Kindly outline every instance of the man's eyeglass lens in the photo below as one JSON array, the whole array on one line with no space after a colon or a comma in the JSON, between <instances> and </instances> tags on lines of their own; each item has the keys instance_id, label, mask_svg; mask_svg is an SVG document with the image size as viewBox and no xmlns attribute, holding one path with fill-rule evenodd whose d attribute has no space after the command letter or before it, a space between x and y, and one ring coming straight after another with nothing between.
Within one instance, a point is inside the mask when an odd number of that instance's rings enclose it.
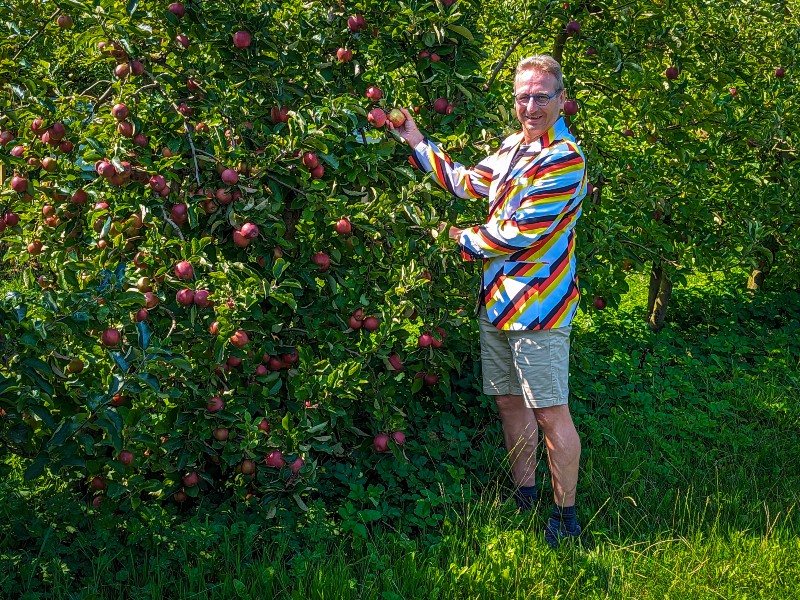
<instances>
[{"instance_id":1,"label":"man's eyeglass lens","mask_svg":"<svg viewBox=\"0 0 800 600\"><path fill-rule=\"evenodd\" d=\"M555 97L558 93L558 91L551 96L544 93L532 95L523 95L515 96L517 103L522 106L527 106L532 98L536 104L543 107L547 105L551 99Z\"/></svg>"}]
</instances>

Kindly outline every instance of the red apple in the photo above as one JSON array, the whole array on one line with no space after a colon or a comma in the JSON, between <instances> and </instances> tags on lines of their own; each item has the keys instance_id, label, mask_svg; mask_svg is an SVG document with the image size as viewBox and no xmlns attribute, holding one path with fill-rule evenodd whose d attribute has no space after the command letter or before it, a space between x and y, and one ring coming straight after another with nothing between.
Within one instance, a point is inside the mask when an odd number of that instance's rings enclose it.
<instances>
[{"instance_id":1,"label":"red apple","mask_svg":"<svg viewBox=\"0 0 800 600\"><path fill-rule=\"evenodd\" d=\"M127 118L129 111L128 106L122 103L117 103L112 108L112 116L119 120L123 120Z\"/></svg>"},{"instance_id":2,"label":"red apple","mask_svg":"<svg viewBox=\"0 0 800 600\"><path fill-rule=\"evenodd\" d=\"M135 317L134 318L136 322L142 322L147 320L148 318L148 310L145 308L141 308L135 313Z\"/></svg>"},{"instance_id":3,"label":"red apple","mask_svg":"<svg viewBox=\"0 0 800 600\"><path fill-rule=\"evenodd\" d=\"M362 325L365 330L371 332L377 330L379 326L379 322L377 318L373 316L369 316L362 321Z\"/></svg>"},{"instance_id":4,"label":"red apple","mask_svg":"<svg viewBox=\"0 0 800 600\"><path fill-rule=\"evenodd\" d=\"M194 487L199 483L200 479L199 475L195 470L186 475L182 479L183 485L186 487Z\"/></svg>"},{"instance_id":5,"label":"red apple","mask_svg":"<svg viewBox=\"0 0 800 600\"><path fill-rule=\"evenodd\" d=\"M268 454L265 460L265 464L270 467L281 468L285 466L286 464L281 451L275 450Z\"/></svg>"},{"instance_id":6,"label":"red apple","mask_svg":"<svg viewBox=\"0 0 800 600\"><path fill-rule=\"evenodd\" d=\"M212 430L212 435L216 440L221 441L226 441L229 436L229 432L228 428L223 427L219 427Z\"/></svg>"},{"instance_id":7,"label":"red apple","mask_svg":"<svg viewBox=\"0 0 800 600\"><path fill-rule=\"evenodd\" d=\"M325 172L322 164L318 164L318 165L310 170L311 177L314 179L319 179L323 177Z\"/></svg>"},{"instance_id":8,"label":"red apple","mask_svg":"<svg viewBox=\"0 0 800 600\"><path fill-rule=\"evenodd\" d=\"M178 34L175 39L177 43L181 45L184 49L188 48L190 44L190 40L187 36L183 34Z\"/></svg>"},{"instance_id":9,"label":"red apple","mask_svg":"<svg viewBox=\"0 0 800 600\"><path fill-rule=\"evenodd\" d=\"M599 310L603 310L606 306L606 302L604 298L599 296L595 296L593 299L593 305L595 309Z\"/></svg>"},{"instance_id":10,"label":"red apple","mask_svg":"<svg viewBox=\"0 0 800 600\"><path fill-rule=\"evenodd\" d=\"M384 126L386 121L386 114L382 109L378 108L374 108L368 113L367 118L368 122L375 128L380 128Z\"/></svg>"},{"instance_id":11,"label":"red apple","mask_svg":"<svg viewBox=\"0 0 800 600\"><path fill-rule=\"evenodd\" d=\"M90 483L90 487L92 490L101 491L106 489L106 485L105 481L103 477L98 475L92 479Z\"/></svg>"},{"instance_id":12,"label":"red apple","mask_svg":"<svg viewBox=\"0 0 800 600\"><path fill-rule=\"evenodd\" d=\"M195 292L194 299L194 304L201 308L205 308L209 307L213 305L213 301L209 299L210 294L209 290L201 289Z\"/></svg>"},{"instance_id":13,"label":"red apple","mask_svg":"<svg viewBox=\"0 0 800 600\"><path fill-rule=\"evenodd\" d=\"M240 469L243 475L253 475L256 470L256 465L254 461L250 459L243 459L240 464Z\"/></svg>"},{"instance_id":14,"label":"red apple","mask_svg":"<svg viewBox=\"0 0 800 600\"><path fill-rule=\"evenodd\" d=\"M426 332L419 336L418 341L418 347L425 348L430 347L433 341L433 338L430 334Z\"/></svg>"},{"instance_id":15,"label":"red apple","mask_svg":"<svg viewBox=\"0 0 800 600\"><path fill-rule=\"evenodd\" d=\"M13 176L11 180L11 186L14 191L18 193L22 193L26 191L28 187L28 180L23 177L17 176Z\"/></svg>"},{"instance_id":16,"label":"red apple","mask_svg":"<svg viewBox=\"0 0 800 600\"><path fill-rule=\"evenodd\" d=\"M263 418L262 419L258 424L257 426L259 430L266 433L270 431L270 424L268 420L269 419Z\"/></svg>"},{"instance_id":17,"label":"red apple","mask_svg":"<svg viewBox=\"0 0 800 600\"><path fill-rule=\"evenodd\" d=\"M236 48L242 49L246 48L250 46L252 40L251 36L248 32L244 31L237 31L233 36L233 42Z\"/></svg>"},{"instance_id":18,"label":"red apple","mask_svg":"<svg viewBox=\"0 0 800 600\"><path fill-rule=\"evenodd\" d=\"M352 50L344 48L339 48L336 53L337 59L341 62L345 63L351 61L353 56Z\"/></svg>"},{"instance_id":19,"label":"red apple","mask_svg":"<svg viewBox=\"0 0 800 600\"><path fill-rule=\"evenodd\" d=\"M785 76L785 68L781 67L777 67L774 72L774 76L777 78L784 78Z\"/></svg>"},{"instance_id":20,"label":"red apple","mask_svg":"<svg viewBox=\"0 0 800 600\"><path fill-rule=\"evenodd\" d=\"M312 169L318 166L319 162L318 158L315 153L309 152L305 152L302 158L302 164L308 168L308 169Z\"/></svg>"},{"instance_id":21,"label":"red apple","mask_svg":"<svg viewBox=\"0 0 800 600\"><path fill-rule=\"evenodd\" d=\"M123 465L128 466L132 464L135 457L134 453L128 450L121 450L118 455L118 459Z\"/></svg>"},{"instance_id":22,"label":"red apple","mask_svg":"<svg viewBox=\"0 0 800 600\"><path fill-rule=\"evenodd\" d=\"M209 327L209 331L210 335L215 336L219 335L220 329L220 327L219 322L215 321L211 323Z\"/></svg>"},{"instance_id":23,"label":"red apple","mask_svg":"<svg viewBox=\"0 0 800 600\"><path fill-rule=\"evenodd\" d=\"M389 448L389 435L384 433L380 433L375 436L372 444L375 451L379 453L387 452Z\"/></svg>"},{"instance_id":24,"label":"red apple","mask_svg":"<svg viewBox=\"0 0 800 600\"><path fill-rule=\"evenodd\" d=\"M351 329L356 330L360 329L362 326L362 321L358 319L357 319L353 316L352 315L349 319L349 325Z\"/></svg>"},{"instance_id":25,"label":"red apple","mask_svg":"<svg viewBox=\"0 0 800 600\"><path fill-rule=\"evenodd\" d=\"M236 185L239 180L239 176L238 172L233 169L225 169L221 174L222 181L228 185Z\"/></svg>"},{"instance_id":26,"label":"red apple","mask_svg":"<svg viewBox=\"0 0 800 600\"><path fill-rule=\"evenodd\" d=\"M435 100L433 105L434 111L440 114L446 114L449 104L448 100L441 97Z\"/></svg>"},{"instance_id":27,"label":"red apple","mask_svg":"<svg viewBox=\"0 0 800 600\"><path fill-rule=\"evenodd\" d=\"M246 222L241 226L240 233L245 237L249 239L254 239L258 237L259 233L258 227L254 223Z\"/></svg>"},{"instance_id":28,"label":"red apple","mask_svg":"<svg viewBox=\"0 0 800 600\"><path fill-rule=\"evenodd\" d=\"M570 20L566 26L566 31L569 36L579 33L580 29L580 24L574 20Z\"/></svg>"},{"instance_id":29,"label":"red apple","mask_svg":"<svg viewBox=\"0 0 800 600\"><path fill-rule=\"evenodd\" d=\"M291 471L295 474L299 473L304 464L304 460L302 458L298 457L293 462L289 464Z\"/></svg>"},{"instance_id":30,"label":"red apple","mask_svg":"<svg viewBox=\"0 0 800 600\"><path fill-rule=\"evenodd\" d=\"M246 346L249 342L249 338L246 332L242 330L239 330L232 334L229 339L232 345L238 348L242 348Z\"/></svg>"},{"instance_id":31,"label":"red apple","mask_svg":"<svg viewBox=\"0 0 800 600\"><path fill-rule=\"evenodd\" d=\"M326 253L320 252L313 255L310 261L317 266L320 271L325 271L330 267L331 261L329 256Z\"/></svg>"},{"instance_id":32,"label":"red apple","mask_svg":"<svg viewBox=\"0 0 800 600\"><path fill-rule=\"evenodd\" d=\"M356 14L358 15L353 15L348 18L347 25L349 30L354 33L359 33L362 29L366 27L366 22L362 14Z\"/></svg>"},{"instance_id":33,"label":"red apple","mask_svg":"<svg viewBox=\"0 0 800 600\"><path fill-rule=\"evenodd\" d=\"M101 335L101 340L102 344L106 347L115 347L119 345L121 340L121 334L117 329L113 328L106 328Z\"/></svg>"},{"instance_id":34,"label":"red apple","mask_svg":"<svg viewBox=\"0 0 800 600\"><path fill-rule=\"evenodd\" d=\"M431 387L437 384L439 380L439 376L434 373L425 373L423 377L423 383L427 386Z\"/></svg>"},{"instance_id":35,"label":"red apple","mask_svg":"<svg viewBox=\"0 0 800 600\"><path fill-rule=\"evenodd\" d=\"M183 280L191 280L194 276L194 271L191 263L187 261L181 261L177 263L174 269L174 273L177 278Z\"/></svg>"},{"instance_id":36,"label":"red apple","mask_svg":"<svg viewBox=\"0 0 800 600\"><path fill-rule=\"evenodd\" d=\"M397 353L393 353L388 356L388 361L393 369L396 371L403 371L403 364L398 354Z\"/></svg>"},{"instance_id":37,"label":"red apple","mask_svg":"<svg viewBox=\"0 0 800 600\"><path fill-rule=\"evenodd\" d=\"M178 2L174 2L168 6L168 11L180 19L185 15L185 9L182 3Z\"/></svg>"},{"instance_id":38,"label":"red apple","mask_svg":"<svg viewBox=\"0 0 800 600\"><path fill-rule=\"evenodd\" d=\"M570 116L575 115L578 111L578 105L576 101L572 99L569 99L564 102L563 111L565 115Z\"/></svg>"},{"instance_id":39,"label":"red apple","mask_svg":"<svg viewBox=\"0 0 800 600\"><path fill-rule=\"evenodd\" d=\"M382 98L383 94L381 89L374 85L367 88L366 93L365 92L366 97L376 102Z\"/></svg>"},{"instance_id":40,"label":"red apple","mask_svg":"<svg viewBox=\"0 0 800 600\"><path fill-rule=\"evenodd\" d=\"M349 235L352 231L352 226L350 221L346 218L342 218L336 223L335 228L336 232L341 235Z\"/></svg>"},{"instance_id":41,"label":"red apple","mask_svg":"<svg viewBox=\"0 0 800 600\"><path fill-rule=\"evenodd\" d=\"M219 397L214 396L210 398L207 402L206 407L207 412L211 413L215 413L221 410L224 406L223 400Z\"/></svg>"},{"instance_id":42,"label":"red apple","mask_svg":"<svg viewBox=\"0 0 800 600\"><path fill-rule=\"evenodd\" d=\"M288 122L289 116L289 108L286 106L279 107L277 106L273 106L270 113L271 120L275 124Z\"/></svg>"},{"instance_id":43,"label":"red apple","mask_svg":"<svg viewBox=\"0 0 800 600\"><path fill-rule=\"evenodd\" d=\"M144 66L141 62L137 60L130 61L130 71L133 76L140 76L144 71Z\"/></svg>"},{"instance_id":44,"label":"red apple","mask_svg":"<svg viewBox=\"0 0 800 600\"><path fill-rule=\"evenodd\" d=\"M59 28L64 29L70 29L73 25L73 20L69 15L63 14L57 18L57 24Z\"/></svg>"},{"instance_id":45,"label":"red apple","mask_svg":"<svg viewBox=\"0 0 800 600\"><path fill-rule=\"evenodd\" d=\"M672 66L666 69L665 74L666 78L672 80L677 79L679 75L679 71L677 67Z\"/></svg>"},{"instance_id":46,"label":"red apple","mask_svg":"<svg viewBox=\"0 0 800 600\"><path fill-rule=\"evenodd\" d=\"M179 290L176 294L176 300L179 305L186 307L190 306L194 304L195 294L193 290L186 288Z\"/></svg>"},{"instance_id":47,"label":"red apple","mask_svg":"<svg viewBox=\"0 0 800 600\"><path fill-rule=\"evenodd\" d=\"M397 445L401 446L404 445L406 441L406 437L403 431L396 431L391 434L392 439Z\"/></svg>"},{"instance_id":48,"label":"red apple","mask_svg":"<svg viewBox=\"0 0 800 600\"><path fill-rule=\"evenodd\" d=\"M632 137L634 136L634 132L630 129L626 129L622 131L622 135L628 137Z\"/></svg>"}]
</instances>

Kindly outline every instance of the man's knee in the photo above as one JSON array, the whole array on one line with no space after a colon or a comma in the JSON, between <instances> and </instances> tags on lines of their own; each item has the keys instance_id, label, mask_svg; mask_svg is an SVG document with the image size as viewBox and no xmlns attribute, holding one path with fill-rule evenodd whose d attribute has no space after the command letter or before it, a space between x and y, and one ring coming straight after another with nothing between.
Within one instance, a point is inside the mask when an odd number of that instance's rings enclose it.
<instances>
[{"instance_id":1,"label":"man's knee","mask_svg":"<svg viewBox=\"0 0 800 600\"><path fill-rule=\"evenodd\" d=\"M525 406L523 396L510 394L503 395L498 395L494 396L494 399L499 411L503 412L520 410L526 407Z\"/></svg>"}]
</instances>

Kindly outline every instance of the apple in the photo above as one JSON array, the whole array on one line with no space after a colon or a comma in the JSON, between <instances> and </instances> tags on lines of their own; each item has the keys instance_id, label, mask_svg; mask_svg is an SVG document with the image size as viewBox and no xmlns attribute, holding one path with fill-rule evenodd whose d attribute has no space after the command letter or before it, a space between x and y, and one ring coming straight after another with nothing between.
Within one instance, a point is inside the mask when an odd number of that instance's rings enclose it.
<instances>
[{"instance_id":1,"label":"apple","mask_svg":"<svg viewBox=\"0 0 800 600\"><path fill-rule=\"evenodd\" d=\"M130 73L130 67L128 63L121 63L116 66L114 70L115 75L119 78L123 79L127 78Z\"/></svg>"},{"instance_id":2,"label":"apple","mask_svg":"<svg viewBox=\"0 0 800 600\"><path fill-rule=\"evenodd\" d=\"M593 299L593 305L595 309L599 310L603 310L606 306L606 302L604 298L599 296L595 296Z\"/></svg>"},{"instance_id":3,"label":"apple","mask_svg":"<svg viewBox=\"0 0 800 600\"><path fill-rule=\"evenodd\" d=\"M234 347L241 348L245 347L249 342L249 338L246 332L242 330L239 330L230 336L229 340Z\"/></svg>"},{"instance_id":4,"label":"apple","mask_svg":"<svg viewBox=\"0 0 800 600\"><path fill-rule=\"evenodd\" d=\"M18 145L13 148L12 149L9 154L14 157L20 158L24 157L25 153L25 146L21 145Z\"/></svg>"},{"instance_id":5,"label":"apple","mask_svg":"<svg viewBox=\"0 0 800 600\"><path fill-rule=\"evenodd\" d=\"M384 126L386 121L386 114L382 109L378 108L374 108L368 113L367 118L368 122L375 128L380 128Z\"/></svg>"},{"instance_id":6,"label":"apple","mask_svg":"<svg viewBox=\"0 0 800 600\"><path fill-rule=\"evenodd\" d=\"M276 356L270 356L269 360L267 365L270 370L274 371L278 371L288 367L281 359Z\"/></svg>"},{"instance_id":7,"label":"apple","mask_svg":"<svg viewBox=\"0 0 800 600\"><path fill-rule=\"evenodd\" d=\"M418 55L418 59L421 60L428 58L429 58L430 54L428 50L421 50Z\"/></svg>"},{"instance_id":8,"label":"apple","mask_svg":"<svg viewBox=\"0 0 800 600\"><path fill-rule=\"evenodd\" d=\"M427 386L431 387L437 384L439 380L439 376L434 373L425 373L423 377L423 383Z\"/></svg>"},{"instance_id":9,"label":"apple","mask_svg":"<svg viewBox=\"0 0 800 600\"><path fill-rule=\"evenodd\" d=\"M148 291L144 293L145 308L150 309L155 308L159 303L159 298L153 293Z\"/></svg>"},{"instance_id":10,"label":"apple","mask_svg":"<svg viewBox=\"0 0 800 600\"><path fill-rule=\"evenodd\" d=\"M259 430L266 433L270 431L270 424L268 420L269 419L263 418L262 419L258 424L257 426Z\"/></svg>"},{"instance_id":11,"label":"apple","mask_svg":"<svg viewBox=\"0 0 800 600\"><path fill-rule=\"evenodd\" d=\"M391 353L388 358L388 361L394 371L403 371L403 364L398 354L396 353Z\"/></svg>"},{"instance_id":12,"label":"apple","mask_svg":"<svg viewBox=\"0 0 800 600\"><path fill-rule=\"evenodd\" d=\"M430 334L426 332L419 336L418 341L418 347L425 348L430 347L433 341L433 338Z\"/></svg>"},{"instance_id":13,"label":"apple","mask_svg":"<svg viewBox=\"0 0 800 600\"><path fill-rule=\"evenodd\" d=\"M336 232L341 235L349 235L352 231L352 225L350 221L346 218L342 218L336 223L335 228Z\"/></svg>"},{"instance_id":14,"label":"apple","mask_svg":"<svg viewBox=\"0 0 800 600\"><path fill-rule=\"evenodd\" d=\"M239 180L239 176L238 172L233 169L225 169L221 174L222 181L228 185L236 185Z\"/></svg>"},{"instance_id":15,"label":"apple","mask_svg":"<svg viewBox=\"0 0 800 600\"><path fill-rule=\"evenodd\" d=\"M194 272L193 267L191 263L187 261L181 261L176 264L174 269L174 273L177 278L183 280L191 280L194 276Z\"/></svg>"},{"instance_id":16,"label":"apple","mask_svg":"<svg viewBox=\"0 0 800 600\"><path fill-rule=\"evenodd\" d=\"M240 464L240 469L243 475L253 475L256 470L256 466L255 462L251 459L243 459Z\"/></svg>"},{"instance_id":17,"label":"apple","mask_svg":"<svg viewBox=\"0 0 800 600\"><path fill-rule=\"evenodd\" d=\"M300 457L297 457L293 462L289 464L290 469L294 474L298 474L304 464L304 460Z\"/></svg>"},{"instance_id":18,"label":"apple","mask_svg":"<svg viewBox=\"0 0 800 600\"><path fill-rule=\"evenodd\" d=\"M730 89L729 87L729 92L731 95L732 96L736 96L737 94L737 88L733 87L731 87Z\"/></svg>"},{"instance_id":19,"label":"apple","mask_svg":"<svg viewBox=\"0 0 800 600\"><path fill-rule=\"evenodd\" d=\"M317 166L311 169L310 173L312 178L315 179L319 179L323 177L324 175L324 168L322 164L318 164Z\"/></svg>"},{"instance_id":20,"label":"apple","mask_svg":"<svg viewBox=\"0 0 800 600\"><path fill-rule=\"evenodd\" d=\"M90 483L90 487L92 490L101 491L106 489L106 485L105 481L103 477L98 475L92 479Z\"/></svg>"},{"instance_id":21,"label":"apple","mask_svg":"<svg viewBox=\"0 0 800 600\"><path fill-rule=\"evenodd\" d=\"M375 451L379 453L387 452L389 448L389 435L383 433L379 433L374 437L372 445Z\"/></svg>"},{"instance_id":22,"label":"apple","mask_svg":"<svg viewBox=\"0 0 800 600\"><path fill-rule=\"evenodd\" d=\"M118 120L122 120L126 119L129 113L129 110L126 104L120 103L116 103L112 108L112 116Z\"/></svg>"},{"instance_id":23,"label":"apple","mask_svg":"<svg viewBox=\"0 0 800 600\"><path fill-rule=\"evenodd\" d=\"M598 53L596 49L591 47L585 51L585 56L590 56L597 55Z\"/></svg>"},{"instance_id":24,"label":"apple","mask_svg":"<svg viewBox=\"0 0 800 600\"><path fill-rule=\"evenodd\" d=\"M570 20L566 26L566 30L567 34L571 36L580 32L580 23L574 20Z\"/></svg>"},{"instance_id":25,"label":"apple","mask_svg":"<svg viewBox=\"0 0 800 600\"><path fill-rule=\"evenodd\" d=\"M441 61L441 57L435 52L431 52L429 58L432 63L437 63Z\"/></svg>"},{"instance_id":26,"label":"apple","mask_svg":"<svg viewBox=\"0 0 800 600\"><path fill-rule=\"evenodd\" d=\"M185 9L182 3L178 2L174 2L168 6L168 11L180 19L185 15Z\"/></svg>"},{"instance_id":27,"label":"apple","mask_svg":"<svg viewBox=\"0 0 800 600\"><path fill-rule=\"evenodd\" d=\"M578 105L576 101L572 99L569 99L564 102L563 111L565 115L570 116L577 114L578 110Z\"/></svg>"},{"instance_id":28,"label":"apple","mask_svg":"<svg viewBox=\"0 0 800 600\"><path fill-rule=\"evenodd\" d=\"M374 85L367 88L366 93L365 92L366 97L376 102L382 98L383 94L381 89Z\"/></svg>"},{"instance_id":29,"label":"apple","mask_svg":"<svg viewBox=\"0 0 800 600\"><path fill-rule=\"evenodd\" d=\"M143 308L138 310L135 314L134 319L137 322L142 322L147 320L148 318L148 310L145 308Z\"/></svg>"},{"instance_id":30,"label":"apple","mask_svg":"<svg viewBox=\"0 0 800 600\"><path fill-rule=\"evenodd\" d=\"M265 459L265 464L270 467L281 468L285 466L286 464L281 451L276 450L269 453Z\"/></svg>"},{"instance_id":31,"label":"apple","mask_svg":"<svg viewBox=\"0 0 800 600\"><path fill-rule=\"evenodd\" d=\"M433 104L434 111L440 114L446 114L449 104L448 99L441 97L435 100Z\"/></svg>"},{"instance_id":32,"label":"apple","mask_svg":"<svg viewBox=\"0 0 800 600\"><path fill-rule=\"evenodd\" d=\"M313 169L319 165L319 160L316 154L311 152L307 152L303 154L302 161L303 165L309 169Z\"/></svg>"},{"instance_id":33,"label":"apple","mask_svg":"<svg viewBox=\"0 0 800 600\"><path fill-rule=\"evenodd\" d=\"M362 321L362 325L365 330L371 332L377 330L379 326L379 322L377 318L373 316L369 316Z\"/></svg>"},{"instance_id":34,"label":"apple","mask_svg":"<svg viewBox=\"0 0 800 600\"><path fill-rule=\"evenodd\" d=\"M130 61L130 70L132 75L137 77L141 75L144 71L144 66L141 62L137 60Z\"/></svg>"},{"instance_id":35,"label":"apple","mask_svg":"<svg viewBox=\"0 0 800 600\"><path fill-rule=\"evenodd\" d=\"M339 48L336 53L337 59L341 62L345 63L351 61L353 56L352 50L344 48Z\"/></svg>"},{"instance_id":36,"label":"apple","mask_svg":"<svg viewBox=\"0 0 800 600\"><path fill-rule=\"evenodd\" d=\"M47 130L52 140L58 141L62 140L66 134L66 130L64 125L60 122L56 122Z\"/></svg>"},{"instance_id":37,"label":"apple","mask_svg":"<svg viewBox=\"0 0 800 600\"><path fill-rule=\"evenodd\" d=\"M774 72L774 76L777 78L781 78L781 79L785 77L785 68L781 67L777 67Z\"/></svg>"},{"instance_id":38,"label":"apple","mask_svg":"<svg viewBox=\"0 0 800 600\"><path fill-rule=\"evenodd\" d=\"M134 453L128 450L123 450L119 452L117 459L124 465L129 466L132 464L135 457Z\"/></svg>"},{"instance_id":39,"label":"apple","mask_svg":"<svg viewBox=\"0 0 800 600\"><path fill-rule=\"evenodd\" d=\"M406 119L402 111L398 108L393 108L389 113L387 119L392 123L394 127L400 127L404 124Z\"/></svg>"},{"instance_id":40,"label":"apple","mask_svg":"<svg viewBox=\"0 0 800 600\"><path fill-rule=\"evenodd\" d=\"M259 233L259 230L256 224L249 222L247 222L242 225L240 229L240 233L245 237L252 240L258 237Z\"/></svg>"},{"instance_id":41,"label":"apple","mask_svg":"<svg viewBox=\"0 0 800 600\"><path fill-rule=\"evenodd\" d=\"M182 482L185 487L193 487L199 484L200 477L196 471L193 471L186 475L182 477Z\"/></svg>"},{"instance_id":42,"label":"apple","mask_svg":"<svg viewBox=\"0 0 800 600\"><path fill-rule=\"evenodd\" d=\"M181 45L184 49L188 48L190 44L189 38L185 35L184 34L180 34L176 36L175 41Z\"/></svg>"},{"instance_id":43,"label":"apple","mask_svg":"<svg viewBox=\"0 0 800 600\"><path fill-rule=\"evenodd\" d=\"M354 33L358 33L366 27L366 22L362 14L357 14L349 17L347 23L348 29Z\"/></svg>"},{"instance_id":44,"label":"apple","mask_svg":"<svg viewBox=\"0 0 800 600\"><path fill-rule=\"evenodd\" d=\"M630 129L626 129L622 131L622 135L628 137L632 137L634 136L634 132Z\"/></svg>"},{"instance_id":45,"label":"apple","mask_svg":"<svg viewBox=\"0 0 800 600\"><path fill-rule=\"evenodd\" d=\"M5 131L0 132L0 145L4 146L8 144L15 139L15 135L10 131L5 130Z\"/></svg>"},{"instance_id":46,"label":"apple","mask_svg":"<svg viewBox=\"0 0 800 600\"><path fill-rule=\"evenodd\" d=\"M13 176L11 180L11 186L14 191L18 193L22 193L26 191L28 187L28 180L23 177L17 176Z\"/></svg>"},{"instance_id":47,"label":"apple","mask_svg":"<svg viewBox=\"0 0 800 600\"><path fill-rule=\"evenodd\" d=\"M188 495L182 490L178 490L173 494L173 498L176 502L181 503L185 502L188 499Z\"/></svg>"},{"instance_id":48,"label":"apple","mask_svg":"<svg viewBox=\"0 0 800 600\"><path fill-rule=\"evenodd\" d=\"M32 132L36 135L42 135L45 131L44 125L44 121L41 117L37 117L32 121L31 128Z\"/></svg>"},{"instance_id":49,"label":"apple","mask_svg":"<svg viewBox=\"0 0 800 600\"><path fill-rule=\"evenodd\" d=\"M70 29L73 25L73 20L69 15L63 14L57 18L57 24L59 28L64 29Z\"/></svg>"},{"instance_id":50,"label":"apple","mask_svg":"<svg viewBox=\"0 0 800 600\"><path fill-rule=\"evenodd\" d=\"M121 393L116 393L112 398L110 402L111 406L117 407L125 405L129 398Z\"/></svg>"},{"instance_id":51,"label":"apple","mask_svg":"<svg viewBox=\"0 0 800 600\"><path fill-rule=\"evenodd\" d=\"M83 361L77 357L70 360L66 368L68 373L81 373L84 369L85 366Z\"/></svg>"},{"instance_id":52,"label":"apple","mask_svg":"<svg viewBox=\"0 0 800 600\"><path fill-rule=\"evenodd\" d=\"M200 289L195 292L194 299L194 304L201 308L205 308L209 307L213 305L213 301L209 299L210 293L207 289Z\"/></svg>"},{"instance_id":53,"label":"apple","mask_svg":"<svg viewBox=\"0 0 800 600\"><path fill-rule=\"evenodd\" d=\"M215 321L211 323L209 327L209 331L210 335L215 336L219 335L220 331L220 327L219 322Z\"/></svg>"},{"instance_id":54,"label":"apple","mask_svg":"<svg viewBox=\"0 0 800 600\"><path fill-rule=\"evenodd\" d=\"M224 405L223 400L219 397L214 396L210 398L207 402L206 407L207 412L211 413L215 413L223 409Z\"/></svg>"},{"instance_id":55,"label":"apple","mask_svg":"<svg viewBox=\"0 0 800 600\"><path fill-rule=\"evenodd\" d=\"M277 107L279 106L272 106L270 113L270 117L273 123L275 124L288 122L289 118L289 108L286 106Z\"/></svg>"},{"instance_id":56,"label":"apple","mask_svg":"<svg viewBox=\"0 0 800 600\"><path fill-rule=\"evenodd\" d=\"M176 294L176 300L179 305L186 307L193 305L195 298L195 294L193 290L186 288L179 290Z\"/></svg>"},{"instance_id":57,"label":"apple","mask_svg":"<svg viewBox=\"0 0 800 600\"><path fill-rule=\"evenodd\" d=\"M320 252L313 255L310 261L317 266L319 270L323 272L327 270L330 266L331 262L330 258L325 252Z\"/></svg>"},{"instance_id":58,"label":"apple","mask_svg":"<svg viewBox=\"0 0 800 600\"><path fill-rule=\"evenodd\" d=\"M391 434L392 439L397 445L401 446L404 445L406 441L406 437L403 431L396 431Z\"/></svg>"},{"instance_id":59,"label":"apple","mask_svg":"<svg viewBox=\"0 0 800 600\"><path fill-rule=\"evenodd\" d=\"M3 220L6 225L10 227L16 226L19 222L20 218L18 214L14 212L8 211L3 216Z\"/></svg>"},{"instance_id":60,"label":"apple","mask_svg":"<svg viewBox=\"0 0 800 600\"><path fill-rule=\"evenodd\" d=\"M250 245L251 240L245 236L239 231L233 231L232 237L234 244L238 247L242 248L246 247Z\"/></svg>"},{"instance_id":61,"label":"apple","mask_svg":"<svg viewBox=\"0 0 800 600\"><path fill-rule=\"evenodd\" d=\"M216 440L221 441L226 441L229 436L229 432L228 428L223 427L219 427L212 430L212 435Z\"/></svg>"},{"instance_id":62,"label":"apple","mask_svg":"<svg viewBox=\"0 0 800 600\"><path fill-rule=\"evenodd\" d=\"M665 72L665 75L667 79L673 80L677 79L679 75L679 71L677 67L672 66L668 68L667 68Z\"/></svg>"},{"instance_id":63,"label":"apple","mask_svg":"<svg viewBox=\"0 0 800 600\"><path fill-rule=\"evenodd\" d=\"M226 362L226 366L230 367L231 369L236 368L238 368L242 363L242 358L232 356L227 358Z\"/></svg>"},{"instance_id":64,"label":"apple","mask_svg":"<svg viewBox=\"0 0 800 600\"><path fill-rule=\"evenodd\" d=\"M268 374L269 370L266 366L260 364L256 367L255 371L255 375L258 376L264 376Z\"/></svg>"},{"instance_id":65,"label":"apple","mask_svg":"<svg viewBox=\"0 0 800 600\"><path fill-rule=\"evenodd\" d=\"M101 335L101 340L102 344L106 347L114 347L119 345L121 340L121 334L117 329L113 328L106 328Z\"/></svg>"},{"instance_id":66,"label":"apple","mask_svg":"<svg viewBox=\"0 0 800 600\"><path fill-rule=\"evenodd\" d=\"M246 48L250 46L252 40L251 36L248 32L244 31L239 31L233 34L233 42L235 47L241 49Z\"/></svg>"},{"instance_id":67,"label":"apple","mask_svg":"<svg viewBox=\"0 0 800 600\"><path fill-rule=\"evenodd\" d=\"M352 314L352 316L356 319L360 321L363 321L365 317L365 314L362 308L357 308Z\"/></svg>"},{"instance_id":68,"label":"apple","mask_svg":"<svg viewBox=\"0 0 800 600\"><path fill-rule=\"evenodd\" d=\"M362 326L362 321L358 319L357 319L353 316L352 315L349 319L349 325L351 329L356 330L360 329Z\"/></svg>"}]
</instances>

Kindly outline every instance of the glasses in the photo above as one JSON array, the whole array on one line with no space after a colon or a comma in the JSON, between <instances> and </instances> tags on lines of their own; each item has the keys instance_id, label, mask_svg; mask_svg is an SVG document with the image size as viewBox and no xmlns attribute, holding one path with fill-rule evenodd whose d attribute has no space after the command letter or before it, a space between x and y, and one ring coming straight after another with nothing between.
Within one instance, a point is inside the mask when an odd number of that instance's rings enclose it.
<instances>
[{"instance_id":1,"label":"glasses","mask_svg":"<svg viewBox=\"0 0 800 600\"><path fill-rule=\"evenodd\" d=\"M545 93L539 93L532 95L525 94L515 95L514 96L516 103L521 106L527 106L532 99L538 106L544 107L563 90L558 88L551 96Z\"/></svg>"}]
</instances>

